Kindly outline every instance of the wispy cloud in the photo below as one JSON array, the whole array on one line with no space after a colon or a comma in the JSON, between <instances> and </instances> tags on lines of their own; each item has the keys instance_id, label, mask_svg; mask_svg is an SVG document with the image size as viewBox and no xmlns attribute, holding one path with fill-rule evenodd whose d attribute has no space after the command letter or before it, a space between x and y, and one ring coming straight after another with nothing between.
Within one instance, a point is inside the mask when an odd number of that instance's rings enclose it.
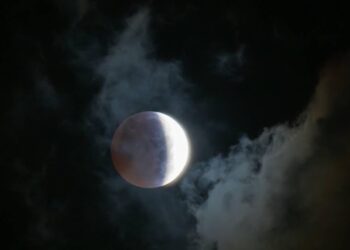
<instances>
[{"instance_id":1,"label":"wispy cloud","mask_svg":"<svg viewBox=\"0 0 350 250\"><path fill-rule=\"evenodd\" d=\"M189 99L184 89L188 88L188 83L183 79L180 64L177 62L168 62L157 60L153 55L153 50L152 43L149 36L149 21L150 17L148 9L143 9L136 14L128 19L126 23L127 27L122 33L117 36L116 42L97 70L98 75L102 77L102 88L93 106L93 115L97 117L103 124L108 132L115 128L120 121L133 113L148 110L156 110L170 112L175 115L180 115L189 110Z\"/></svg>"}]
</instances>

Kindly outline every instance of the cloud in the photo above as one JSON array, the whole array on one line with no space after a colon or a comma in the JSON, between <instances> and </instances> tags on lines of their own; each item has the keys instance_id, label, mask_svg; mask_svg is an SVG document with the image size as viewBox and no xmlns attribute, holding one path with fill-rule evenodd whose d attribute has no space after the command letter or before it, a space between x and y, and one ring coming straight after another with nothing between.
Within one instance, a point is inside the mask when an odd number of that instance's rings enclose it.
<instances>
[{"instance_id":1,"label":"cloud","mask_svg":"<svg viewBox=\"0 0 350 250\"><path fill-rule=\"evenodd\" d=\"M121 180L113 169L108 150L112 133L122 120L136 112L148 110L158 110L177 116L189 116L193 111L186 90L190 85L181 77L181 63L157 60L153 54L152 42L149 36L149 10L142 9L127 20L125 29L118 34L114 44L92 73L83 71L76 74L86 73L95 76L100 85L99 89L91 103L87 102L90 108L87 116L75 113L74 104L85 105L78 102L74 91L72 96L62 96L46 77L42 77L36 81L32 93L25 95L25 99L15 106L18 116L14 122L18 127L27 122L23 114L33 117L39 139L35 138L35 147L38 157L37 161L32 164L20 161L15 170L18 177L26 180L13 184L15 192L24 200L24 205L31 215L28 228L24 230L26 234L25 244L45 248L55 245L62 246L79 244L79 248L95 245L103 249L112 248L117 244L121 249L141 247L156 249L185 249L188 222L185 204L178 200L178 189L162 190L150 192L135 188ZM73 55L84 56L85 62L79 58L70 58L82 68L92 67L96 58L91 58L91 51L82 51L75 46ZM92 86L85 82L76 88L84 95ZM100 230L107 233L101 237L93 230ZM86 199L94 203L86 206ZM40 151L37 144L41 144L44 149ZM34 108L41 112L32 114ZM74 231L74 238L68 235ZM67 113L74 113L71 118ZM25 140L30 144L33 140ZM75 118L82 115L83 119ZM56 194L56 188L61 190ZM48 117L53 119L42 119Z\"/></svg>"},{"instance_id":2,"label":"cloud","mask_svg":"<svg viewBox=\"0 0 350 250\"><path fill-rule=\"evenodd\" d=\"M94 170L100 181L99 188L101 192L99 199L103 208L102 214L106 219L106 228L110 228L111 232L117 228L119 233L114 236L115 243L122 248L138 248L143 245L147 248L158 249L184 249L188 230L182 230L187 227L186 206L178 197L178 190L174 188L163 190L145 190L131 186L121 179L113 168L109 153L109 148L113 132L123 120L134 113L149 110L165 112L177 117L183 117L192 114L192 105L186 90L191 86L182 78L181 65L177 62L156 60L153 49L149 26L151 12L147 9L142 9L126 20L125 28L117 36L113 45L96 69L96 74L100 82L100 89L91 105L90 115L87 119L88 129L92 129L91 133L96 141L96 148L93 152L101 152L97 157L98 167Z\"/></svg>"},{"instance_id":3,"label":"cloud","mask_svg":"<svg viewBox=\"0 0 350 250\"><path fill-rule=\"evenodd\" d=\"M350 76L348 72L349 63L345 60L331 62L320 75L320 81L313 99L305 112L294 125L280 125L267 129L256 139L242 138L238 144L232 147L227 156L219 156L195 166L183 183L182 188L187 197L189 207L197 221L197 244L199 249L237 250L246 249L349 249L350 243L346 236L347 226L350 220L349 215L350 201L346 192L349 188L348 180L350 176L349 163L350 148L349 137L350 129L349 110L349 84Z\"/></svg>"},{"instance_id":4,"label":"cloud","mask_svg":"<svg viewBox=\"0 0 350 250\"><path fill-rule=\"evenodd\" d=\"M101 90L97 97L92 109L93 116L102 122L107 131L112 131L124 119L128 116L134 113L147 110L156 110L170 112L174 115L179 115L189 112L189 99L186 90L190 85L182 78L181 65L177 62L168 62L157 60L153 55L153 50L152 43L149 36L149 23L150 15L148 9L142 9L136 14L129 18L126 23L126 29L117 37L115 45L110 49L108 54L97 69L97 73L102 79L102 83Z\"/></svg>"},{"instance_id":5,"label":"cloud","mask_svg":"<svg viewBox=\"0 0 350 250\"><path fill-rule=\"evenodd\" d=\"M91 104L86 120L76 119L76 112L62 109L75 107L78 102L68 100L60 95L48 79L44 78L35 85L32 96L26 95L25 101L16 106L19 116L14 118L14 124L21 128L25 124L23 131L15 127L13 134L22 133L18 140L9 140L14 152L14 158L20 158L14 169L19 181L11 184L19 200L26 199L19 204L29 211L29 226L21 231L30 231L28 236L33 245L49 246L58 244L62 248L90 248L96 245L102 249L114 248L117 243L120 249L142 248L147 249L186 249L187 237L192 234L184 201L197 221L197 244L200 249L216 248L221 250L230 249L348 249L346 229L349 221L348 211L350 207L347 196L349 173L348 168L349 156L349 117L347 77L347 64L333 62L322 75L313 101L294 126L280 125L267 129L256 139L242 138L239 144L232 147L228 156L219 156L195 166L182 183L182 189L186 197L185 202L175 186L162 190L143 190L131 187L121 180L113 170L108 153L111 134L124 118L136 112L147 110L160 110L182 118L192 116L195 107L187 93L190 84L182 77L181 64L175 61L162 61L156 58L150 36L152 32L149 27L150 15L149 10L143 9L128 19L124 30L117 35L116 41L95 71L100 89ZM222 70L230 69L242 61L235 57L221 58ZM20 221L25 215L9 208L10 218ZM204 118L196 113L196 121ZM36 151L28 151L32 146ZM67 116L66 112L74 114Z\"/></svg>"},{"instance_id":6,"label":"cloud","mask_svg":"<svg viewBox=\"0 0 350 250\"><path fill-rule=\"evenodd\" d=\"M151 192L132 187L124 182L113 169L109 153L109 146L111 135L122 120L133 113L146 110L158 110L180 117L189 115L192 111L186 89L190 85L182 78L181 66L179 62L162 61L155 58L149 33L150 10L143 9L127 20L124 30L118 33L114 44L96 68L90 68L91 72L86 72L86 68L96 65L96 54L89 51L81 51L80 47L69 47L74 53L67 57L67 63L73 62L76 76L78 80L82 78L88 81L70 82L66 94L61 93L64 89L52 83L49 74L38 78L31 90L19 94L11 115L12 126L10 145L15 163L12 169L15 181L10 180L13 193L19 201L18 209L8 209L10 215L9 226L13 226L12 220L22 225L21 219L26 221L22 229L15 228L14 232L24 234L21 244L28 246L47 248L56 246L60 248L94 248L109 249L118 245L121 249L141 247L156 249L185 249L187 229L186 205L180 201L178 189L173 188ZM90 94L93 84L99 84L96 93ZM77 56L84 56L84 58L71 58Z\"/></svg>"}]
</instances>

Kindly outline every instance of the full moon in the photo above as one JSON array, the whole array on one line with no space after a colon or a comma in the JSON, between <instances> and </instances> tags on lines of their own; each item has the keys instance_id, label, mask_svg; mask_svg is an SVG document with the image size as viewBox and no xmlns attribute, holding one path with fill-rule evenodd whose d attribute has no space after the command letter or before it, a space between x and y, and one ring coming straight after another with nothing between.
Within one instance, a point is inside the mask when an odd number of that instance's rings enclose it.
<instances>
[{"instance_id":1,"label":"full moon","mask_svg":"<svg viewBox=\"0 0 350 250\"><path fill-rule=\"evenodd\" d=\"M184 171L189 159L190 147L188 138L183 128L171 117L159 112L148 111L135 114L123 121L114 134L111 145L111 152L113 164L118 173L128 182L139 187L146 188L152 188L164 186L175 181Z\"/></svg>"}]
</instances>

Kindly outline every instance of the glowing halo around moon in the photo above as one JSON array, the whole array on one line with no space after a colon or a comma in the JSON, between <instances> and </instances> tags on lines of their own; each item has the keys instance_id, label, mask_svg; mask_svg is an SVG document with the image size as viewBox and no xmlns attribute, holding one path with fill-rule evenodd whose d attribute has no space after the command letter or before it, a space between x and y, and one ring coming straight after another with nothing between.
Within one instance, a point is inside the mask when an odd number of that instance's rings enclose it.
<instances>
[{"instance_id":1,"label":"glowing halo around moon","mask_svg":"<svg viewBox=\"0 0 350 250\"><path fill-rule=\"evenodd\" d=\"M164 186L174 182L179 178L184 171L188 163L190 155L190 145L189 140L185 131L177 121L168 115L158 112L147 111L135 114L123 121L114 133L111 145L111 152L113 164L117 172L128 182L136 186L144 188L152 188Z\"/></svg>"}]
</instances>

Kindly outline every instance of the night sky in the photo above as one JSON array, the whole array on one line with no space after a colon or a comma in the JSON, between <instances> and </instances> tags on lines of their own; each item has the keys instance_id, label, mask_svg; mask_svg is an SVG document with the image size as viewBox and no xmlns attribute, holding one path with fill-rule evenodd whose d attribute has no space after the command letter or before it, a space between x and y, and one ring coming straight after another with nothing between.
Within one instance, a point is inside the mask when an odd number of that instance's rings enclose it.
<instances>
[{"instance_id":1,"label":"night sky","mask_svg":"<svg viewBox=\"0 0 350 250\"><path fill-rule=\"evenodd\" d=\"M239 1L178 1L46 0L0 2L1 52L0 159L3 196L0 207L0 223L4 232L0 249L97 250L294 250L350 249L350 60L350 17L348 8L332 1L325 4L304 1L274 2L253 0ZM149 110L163 112L177 119L185 128L191 140L192 150L191 160L186 172L178 182L165 188L142 189L128 183L114 170L110 154L111 139L115 130L125 118L135 113Z\"/></svg>"}]
</instances>

